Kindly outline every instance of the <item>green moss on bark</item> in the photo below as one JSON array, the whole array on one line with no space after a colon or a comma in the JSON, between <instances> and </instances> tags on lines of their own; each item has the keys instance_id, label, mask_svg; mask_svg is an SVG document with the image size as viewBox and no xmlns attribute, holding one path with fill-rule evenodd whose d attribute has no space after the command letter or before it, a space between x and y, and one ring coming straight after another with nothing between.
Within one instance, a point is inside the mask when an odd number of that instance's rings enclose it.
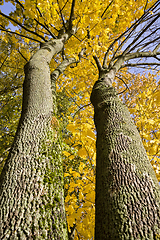
<instances>
[{"instance_id":1,"label":"green moss on bark","mask_svg":"<svg viewBox=\"0 0 160 240\"><path fill-rule=\"evenodd\" d=\"M96 240L129 239L135 239L139 240L146 239L155 239L155 236L160 233L160 192L158 183L153 170L149 161L137 130L131 118L128 110L125 106L119 99L115 90L113 87L107 87L105 83L100 80L95 83L91 96L91 101L94 106L95 113L94 118L97 131L97 140L96 147L97 151L96 170L96 207L95 238Z\"/></svg>"}]
</instances>

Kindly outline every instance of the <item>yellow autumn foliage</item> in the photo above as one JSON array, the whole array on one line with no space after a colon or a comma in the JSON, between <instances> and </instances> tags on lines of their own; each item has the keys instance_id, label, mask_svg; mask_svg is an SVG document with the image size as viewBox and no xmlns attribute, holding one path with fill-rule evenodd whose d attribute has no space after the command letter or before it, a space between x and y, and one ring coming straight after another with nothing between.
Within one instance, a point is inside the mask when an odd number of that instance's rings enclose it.
<instances>
[{"instance_id":1,"label":"yellow autumn foliage","mask_svg":"<svg viewBox=\"0 0 160 240\"><path fill-rule=\"evenodd\" d=\"M63 152L63 156L66 163L70 160L78 159L77 164L65 168L64 178L67 179L65 187L67 194L65 199L67 219L70 228L76 222L76 231L75 240L84 239L93 239L94 234L95 200L96 137L96 133L94 123L93 108L90 103L90 95L93 84L98 78L98 72L92 56L96 53L101 62L104 54L111 42L119 36L134 21L142 15L146 6L146 0L112 0L77 0L75 4L75 15L74 24L78 28L77 33L68 40L64 50L67 57L77 57L82 48L86 48L85 56L81 60L79 64L66 69L62 77L57 80L57 91L60 92L65 88L65 93L73 102L72 106L68 108L68 124L67 129L70 135L66 142L67 147ZM30 32L11 21L14 26L17 26L16 33L29 38L27 38L1 31L1 38L4 45L10 42L11 52L1 51L0 63L2 67L2 71L8 73L12 79L15 72L19 77L13 85L21 84L21 89L18 94L22 95L23 67L39 46L37 42L50 39L52 37L47 29L56 35L58 31L62 26L62 19L61 12L67 21L69 18L72 1L61 0L57 1L53 0L40 0L34 1L30 0L18 1L7 1L14 5L16 9L10 15L13 19L21 24L25 23L26 28L30 30ZM160 118L159 114L160 110L160 92L158 78L158 73L143 73L130 75L125 71L121 73L130 89L119 95L127 106L139 131L149 158L158 179L160 182ZM62 60L61 53L53 59L50 66L51 70L55 69ZM116 78L114 84L119 93L125 89L123 82ZM3 27L8 27L9 20L2 16L1 17ZM2 89L12 83L4 81L2 85ZM148 2L147 8L149 8L156 0L152 0ZM10 122L8 121L6 127L10 128ZM4 105L8 101L2 99ZM88 29L91 35L88 38Z\"/></svg>"}]
</instances>

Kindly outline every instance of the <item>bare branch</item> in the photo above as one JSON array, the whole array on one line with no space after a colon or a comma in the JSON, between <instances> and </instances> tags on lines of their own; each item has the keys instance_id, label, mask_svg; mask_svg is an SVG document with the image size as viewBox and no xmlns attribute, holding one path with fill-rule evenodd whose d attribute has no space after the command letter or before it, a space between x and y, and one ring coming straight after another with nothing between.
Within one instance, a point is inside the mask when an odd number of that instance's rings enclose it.
<instances>
[{"instance_id":1,"label":"bare branch","mask_svg":"<svg viewBox=\"0 0 160 240\"><path fill-rule=\"evenodd\" d=\"M94 58L94 59L98 68L99 72L99 74L102 70L102 67L98 57L96 55L92 57Z\"/></svg>"},{"instance_id":2,"label":"bare branch","mask_svg":"<svg viewBox=\"0 0 160 240\"><path fill-rule=\"evenodd\" d=\"M110 60L113 61L114 61L114 57L117 52L129 38L131 34L137 26L137 25L139 21L138 19L137 22L136 22L128 29L117 38L111 43L106 52L104 58L103 64L103 68L106 68L107 66L107 61L109 53L113 47L115 43L127 34L127 31L128 33L131 29L131 31L125 39L119 46L112 59Z\"/></svg>"},{"instance_id":3,"label":"bare branch","mask_svg":"<svg viewBox=\"0 0 160 240\"><path fill-rule=\"evenodd\" d=\"M160 52L156 52L154 51L152 52L139 52L126 54L125 58L124 56L124 61L126 61L132 59L138 58L151 57L156 57L156 55L160 55Z\"/></svg>"},{"instance_id":4,"label":"bare branch","mask_svg":"<svg viewBox=\"0 0 160 240\"><path fill-rule=\"evenodd\" d=\"M133 64L135 63L130 63L122 65L120 68L120 69L123 68L128 67L132 67L145 66L151 66L149 65L154 66L160 66L160 63L155 63L152 62L148 63L137 63Z\"/></svg>"},{"instance_id":5,"label":"bare branch","mask_svg":"<svg viewBox=\"0 0 160 240\"><path fill-rule=\"evenodd\" d=\"M109 4L104 11L101 16L102 19L104 15L109 8L113 2L113 0L109 3Z\"/></svg>"},{"instance_id":6,"label":"bare branch","mask_svg":"<svg viewBox=\"0 0 160 240\"><path fill-rule=\"evenodd\" d=\"M22 9L24 9L24 7L22 3L17 0L14 1L18 4L19 4Z\"/></svg>"},{"instance_id":7,"label":"bare branch","mask_svg":"<svg viewBox=\"0 0 160 240\"><path fill-rule=\"evenodd\" d=\"M136 47L132 45L134 44L136 42L138 42L136 41L140 39L140 38L152 24L159 18L160 18L160 14L157 14L157 18L156 16L148 25L147 23L147 26L142 30L141 31L138 35L132 42L132 43L128 45L124 52L124 55L129 49L130 51L129 52L133 51L135 48ZM132 48L130 49L131 46L133 46Z\"/></svg>"},{"instance_id":8,"label":"bare branch","mask_svg":"<svg viewBox=\"0 0 160 240\"><path fill-rule=\"evenodd\" d=\"M70 65L77 62L75 58L65 58L62 62L51 74L51 79L52 81L56 81L60 75L62 73L63 73L64 70Z\"/></svg>"},{"instance_id":9,"label":"bare branch","mask_svg":"<svg viewBox=\"0 0 160 240\"><path fill-rule=\"evenodd\" d=\"M1 31L4 31L10 34L14 34L22 37L25 38L29 39L36 42L40 43L42 42L38 40L30 37L28 36L23 35L12 31L6 29L2 29L0 28ZM1 26L1 25L0 24L0 26Z\"/></svg>"},{"instance_id":10,"label":"bare branch","mask_svg":"<svg viewBox=\"0 0 160 240\"><path fill-rule=\"evenodd\" d=\"M63 11L63 9L64 9L66 5L69 1L67 0L63 7L62 7L61 11Z\"/></svg>"},{"instance_id":11,"label":"bare branch","mask_svg":"<svg viewBox=\"0 0 160 240\"><path fill-rule=\"evenodd\" d=\"M9 56L11 54L8 54L3 61L0 67L0 70L2 68L5 62Z\"/></svg>"},{"instance_id":12,"label":"bare branch","mask_svg":"<svg viewBox=\"0 0 160 240\"><path fill-rule=\"evenodd\" d=\"M60 7L59 0L57 0L57 1L59 8L60 14L62 21L64 29L66 30L66 28L65 24L64 19L61 8Z\"/></svg>"},{"instance_id":13,"label":"bare branch","mask_svg":"<svg viewBox=\"0 0 160 240\"><path fill-rule=\"evenodd\" d=\"M73 35L78 41L82 42L82 40L78 38L74 33Z\"/></svg>"},{"instance_id":14,"label":"bare branch","mask_svg":"<svg viewBox=\"0 0 160 240\"><path fill-rule=\"evenodd\" d=\"M27 58L21 53L19 49L18 50L18 51L22 57L27 61L25 62L28 62Z\"/></svg>"},{"instance_id":15,"label":"bare branch","mask_svg":"<svg viewBox=\"0 0 160 240\"><path fill-rule=\"evenodd\" d=\"M0 11L0 15L1 15L6 18L15 23L21 27L28 32L33 34L44 40L46 43L46 39L42 36L35 32L30 30L24 26L20 23L9 16L8 16L5 14L1 12Z\"/></svg>"},{"instance_id":16,"label":"bare branch","mask_svg":"<svg viewBox=\"0 0 160 240\"><path fill-rule=\"evenodd\" d=\"M79 62L85 53L86 51L86 48L82 48L81 52L78 54L79 60Z\"/></svg>"},{"instance_id":17,"label":"bare branch","mask_svg":"<svg viewBox=\"0 0 160 240\"><path fill-rule=\"evenodd\" d=\"M57 39L57 37L50 31L48 27L41 23L36 19L34 18L35 21L49 32L50 35L55 39Z\"/></svg>"},{"instance_id":18,"label":"bare branch","mask_svg":"<svg viewBox=\"0 0 160 240\"><path fill-rule=\"evenodd\" d=\"M75 4L75 0L72 0L71 13L70 12L69 25L69 30L73 29L72 28L72 22L74 19L74 12Z\"/></svg>"},{"instance_id":19,"label":"bare branch","mask_svg":"<svg viewBox=\"0 0 160 240\"><path fill-rule=\"evenodd\" d=\"M160 57L159 59L156 55L154 58L159 61L160 61Z\"/></svg>"},{"instance_id":20,"label":"bare branch","mask_svg":"<svg viewBox=\"0 0 160 240\"><path fill-rule=\"evenodd\" d=\"M109 53L109 52L113 47L115 43L123 37L129 32L129 33L125 40L123 41L122 42L117 50L119 50L123 44L127 41L131 34L136 28L139 23L139 21L140 23L142 19L142 15L140 19L139 19L134 23L133 23L131 27L124 32L111 43L106 52L104 58L103 64L103 68L106 68L107 66L107 60ZM114 59L110 60L113 61L113 60Z\"/></svg>"},{"instance_id":21,"label":"bare branch","mask_svg":"<svg viewBox=\"0 0 160 240\"><path fill-rule=\"evenodd\" d=\"M110 66L114 65L115 60L118 53L122 48L124 45L131 37L135 32L135 31L139 26L145 22L146 22L146 24L140 32L135 38L134 36L134 40L130 43L129 44L123 52L123 56L124 55L128 52L127 51L131 52L131 48L132 46L132 50L138 45L139 47L139 41L142 42L148 38L148 36L143 38L143 40L140 40L140 39L150 26L152 26L155 21L160 17L160 15L159 13L155 15L151 15L151 11L155 10L159 3L159 1L157 1L153 6L146 11L144 13L138 20L134 22L130 28L129 28L112 42L109 47L106 53L105 54L103 64L103 68L107 68L107 61L108 55L111 50L117 42L118 41L122 39L122 37L125 37L125 39L121 42L116 50L113 55L111 60L110 61ZM138 41L137 45L135 46L134 44ZM148 22L149 19L149 24ZM154 31L155 32L158 30ZM150 35L152 35L151 33Z\"/></svg>"},{"instance_id":22,"label":"bare branch","mask_svg":"<svg viewBox=\"0 0 160 240\"><path fill-rule=\"evenodd\" d=\"M144 12L145 12L148 4L148 0L146 0L146 3L144 8Z\"/></svg>"},{"instance_id":23,"label":"bare branch","mask_svg":"<svg viewBox=\"0 0 160 240\"><path fill-rule=\"evenodd\" d=\"M121 77L117 76L115 76L119 79L125 84L127 90L128 88L129 92L130 90L127 84L126 83Z\"/></svg>"},{"instance_id":24,"label":"bare branch","mask_svg":"<svg viewBox=\"0 0 160 240\"><path fill-rule=\"evenodd\" d=\"M91 103L84 105L81 107L74 113L73 118L74 120L74 118L78 112L82 109L91 105Z\"/></svg>"},{"instance_id":25,"label":"bare branch","mask_svg":"<svg viewBox=\"0 0 160 240\"><path fill-rule=\"evenodd\" d=\"M51 74L51 79L52 81L56 81L60 75L62 73L63 73L66 68L70 65L74 63L76 63L76 65L80 62L82 57L86 50L85 48L82 48L81 52L78 54L79 58L79 60L77 60L74 58L65 58L60 64Z\"/></svg>"},{"instance_id":26,"label":"bare branch","mask_svg":"<svg viewBox=\"0 0 160 240\"><path fill-rule=\"evenodd\" d=\"M43 18L43 16L38 6L36 6L36 10L37 9L40 16L41 17Z\"/></svg>"},{"instance_id":27,"label":"bare branch","mask_svg":"<svg viewBox=\"0 0 160 240\"><path fill-rule=\"evenodd\" d=\"M160 43L155 47L156 48L152 51L158 54L156 55L159 55L160 53L157 52L157 51L160 47ZM160 38L160 37L159 36L159 38Z\"/></svg>"},{"instance_id":28,"label":"bare branch","mask_svg":"<svg viewBox=\"0 0 160 240\"><path fill-rule=\"evenodd\" d=\"M141 50L155 42L160 39L159 37L153 39L152 42L149 38L148 42L143 43L146 39L150 37L155 33L157 33L155 32L159 30L160 29L156 29L156 30L146 37L140 41L135 45L135 49L136 48L138 47L137 51L141 51ZM130 50L129 52L131 52Z\"/></svg>"},{"instance_id":29,"label":"bare branch","mask_svg":"<svg viewBox=\"0 0 160 240\"><path fill-rule=\"evenodd\" d=\"M150 52L141 52L129 53L125 55L123 55L123 54L116 57L117 59L117 60L111 67L115 68L117 70L121 69L119 68L126 66L124 67L128 66L132 67L138 65L136 66L145 65L160 65L160 64L156 62L152 63L135 63L137 64L133 63L134 64L130 63L126 63L125 65L122 65L124 61L127 61L132 59L141 58L149 58L154 57L154 58L158 55L160 55L160 52L157 52L154 51Z\"/></svg>"}]
</instances>

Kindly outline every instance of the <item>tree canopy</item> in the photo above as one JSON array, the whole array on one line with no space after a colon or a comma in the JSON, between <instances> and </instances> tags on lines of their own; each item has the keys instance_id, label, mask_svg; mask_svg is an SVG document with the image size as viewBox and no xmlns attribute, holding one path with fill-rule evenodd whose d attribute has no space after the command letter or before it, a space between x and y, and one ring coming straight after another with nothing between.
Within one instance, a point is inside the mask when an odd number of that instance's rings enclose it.
<instances>
[{"instance_id":1,"label":"tree canopy","mask_svg":"<svg viewBox=\"0 0 160 240\"><path fill-rule=\"evenodd\" d=\"M16 1L5 1L13 5L13 11L7 15L0 11L1 48L0 57L1 75L1 85L0 90L1 94L0 115L1 135L0 141L1 167L3 165L14 136L20 115L22 98L22 88L24 75L23 70L24 66L40 46L51 39L59 39L64 33L71 32L71 36L65 43L64 48L51 60L50 67L52 73L65 60L67 68L59 70L59 77L56 82L58 105L57 115L53 120L53 126L60 126L63 139L63 148L66 210L68 223L71 228L76 224L76 232L75 239L92 239L94 232L94 223L95 173L95 159L96 155L95 148L96 135L93 118L93 109L90 103L90 95L93 84L102 73L111 69L117 69L114 84L122 100L127 106L139 131L149 158L159 181L160 179L160 149L159 145L160 133L159 128L160 124L159 113L160 108L159 69L160 41L159 37L160 31L159 25L160 21L160 1L150 0L99 0L95 1L75 0L36 1L32 0ZM12 26L16 27L14 31Z\"/></svg>"}]
</instances>

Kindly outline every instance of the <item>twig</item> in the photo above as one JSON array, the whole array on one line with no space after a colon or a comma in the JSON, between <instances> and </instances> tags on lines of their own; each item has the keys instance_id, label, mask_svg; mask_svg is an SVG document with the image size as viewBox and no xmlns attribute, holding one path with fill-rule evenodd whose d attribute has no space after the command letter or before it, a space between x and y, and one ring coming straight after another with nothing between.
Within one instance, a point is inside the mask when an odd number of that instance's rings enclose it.
<instances>
[{"instance_id":1,"label":"twig","mask_svg":"<svg viewBox=\"0 0 160 240\"><path fill-rule=\"evenodd\" d=\"M130 90L127 84L126 83L121 77L117 76L116 77L118 78L125 84L126 88L126 89L119 93L117 94L122 94L123 93L128 89L130 93Z\"/></svg>"},{"instance_id":2,"label":"twig","mask_svg":"<svg viewBox=\"0 0 160 240\"><path fill-rule=\"evenodd\" d=\"M121 48L124 44L129 38L134 31L141 22L144 21L147 16L150 15L150 11L154 9L158 6L158 1L150 8L137 20L124 32L112 42L108 48L108 49L105 54L103 62L103 68L106 68L107 66L107 60L109 52L116 42L126 35L128 32L128 35L121 43L118 47L111 60L110 63L115 61L115 56L118 50L121 49ZM128 47L130 48L135 42L135 38L134 41L131 42L124 51L123 54L124 54L129 50ZM138 35L136 39L136 41L138 40L141 35Z\"/></svg>"},{"instance_id":3,"label":"twig","mask_svg":"<svg viewBox=\"0 0 160 240\"><path fill-rule=\"evenodd\" d=\"M88 104L87 104L79 108L75 113L73 117L74 120L75 115L82 109L85 107L89 106L90 105L92 104L90 103Z\"/></svg>"},{"instance_id":4,"label":"twig","mask_svg":"<svg viewBox=\"0 0 160 240\"><path fill-rule=\"evenodd\" d=\"M127 47L124 51L123 54L125 54L129 49L130 51L130 52L134 50L135 48L133 45L136 41L137 43L137 39L138 41L139 39L146 31L160 16L160 14L158 14L157 17L156 17L148 24L147 25L142 31L141 29L141 31L138 35ZM132 46L133 46L131 49L129 48Z\"/></svg>"},{"instance_id":5,"label":"twig","mask_svg":"<svg viewBox=\"0 0 160 240\"><path fill-rule=\"evenodd\" d=\"M2 63L0 67L0 70L2 68L5 62L9 56L11 54L8 54Z\"/></svg>"},{"instance_id":6,"label":"twig","mask_svg":"<svg viewBox=\"0 0 160 240\"><path fill-rule=\"evenodd\" d=\"M63 7L62 8L61 10L62 12L68 2L68 0L67 0Z\"/></svg>"},{"instance_id":7,"label":"twig","mask_svg":"<svg viewBox=\"0 0 160 240\"><path fill-rule=\"evenodd\" d=\"M144 12L145 12L148 4L148 0L146 0L146 3L144 8Z\"/></svg>"},{"instance_id":8,"label":"twig","mask_svg":"<svg viewBox=\"0 0 160 240\"><path fill-rule=\"evenodd\" d=\"M36 9L38 10L40 17L44 18L43 17L43 16L38 6L36 4Z\"/></svg>"},{"instance_id":9,"label":"twig","mask_svg":"<svg viewBox=\"0 0 160 240\"><path fill-rule=\"evenodd\" d=\"M106 8L101 16L102 19L103 17L103 16L108 9L111 5L113 2L113 0L112 0Z\"/></svg>"},{"instance_id":10,"label":"twig","mask_svg":"<svg viewBox=\"0 0 160 240\"><path fill-rule=\"evenodd\" d=\"M27 63L28 61L25 56L21 53L19 49L18 50L18 51L22 57L26 60Z\"/></svg>"}]
</instances>

